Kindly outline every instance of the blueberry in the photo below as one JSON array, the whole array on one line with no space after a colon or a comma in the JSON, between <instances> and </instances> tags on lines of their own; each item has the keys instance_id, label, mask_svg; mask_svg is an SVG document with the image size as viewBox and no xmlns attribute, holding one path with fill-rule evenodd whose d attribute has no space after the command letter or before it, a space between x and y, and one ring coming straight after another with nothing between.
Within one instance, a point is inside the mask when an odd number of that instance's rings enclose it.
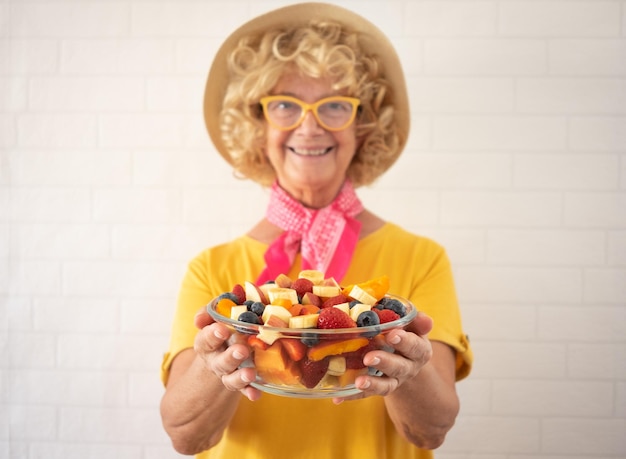
<instances>
[{"instance_id":1,"label":"blueberry","mask_svg":"<svg viewBox=\"0 0 626 459\"><path fill-rule=\"evenodd\" d=\"M386 309L390 309L397 313L400 317L404 317L406 314L406 308L404 304L400 301L396 299L387 298L384 304L385 308Z\"/></svg>"},{"instance_id":2,"label":"blueberry","mask_svg":"<svg viewBox=\"0 0 626 459\"><path fill-rule=\"evenodd\" d=\"M318 344L319 340L319 339L315 334L307 333L303 333L301 340L304 344L310 347L314 346L314 345Z\"/></svg>"},{"instance_id":3,"label":"blueberry","mask_svg":"<svg viewBox=\"0 0 626 459\"><path fill-rule=\"evenodd\" d=\"M258 317L255 313L250 311L246 311L246 312L241 313L238 318L238 322L239 321L252 324L259 324Z\"/></svg>"},{"instance_id":4,"label":"blueberry","mask_svg":"<svg viewBox=\"0 0 626 459\"><path fill-rule=\"evenodd\" d=\"M231 300L236 304L240 303L239 302L239 300L237 296L231 292L225 292L227 293L222 293L222 294L218 296L217 301L219 301L222 299L226 298Z\"/></svg>"},{"instance_id":5,"label":"blueberry","mask_svg":"<svg viewBox=\"0 0 626 459\"><path fill-rule=\"evenodd\" d=\"M371 311L365 311L361 312L357 318L356 323L358 327L365 327L372 326L380 324L380 320L377 314L370 310Z\"/></svg>"},{"instance_id":6,"label":"blueberry","mask_svg":"<svg viewBox=\"0 0 626 459\"><path fill-rule=\"evenodd\" d=\"M360 302L356 300L353 300L349 302L349 307L352 308L356 305L359 304L360 304Z\"/></svg>"},{"instance_id":7,"label":"blueberry","mask_svg":"<svg viewBox=\"0 0 626 459\"><path fill-rule=\"evenodd\" d=\"M263 312L264 312L265 306L262 302L251 302L253 303L248 306L248 310L252 312L258 316L258 317L262 316Z\"/></svg>"},{"instance_id":8,"label":"blueberry","mask_svg":"<svg viewBox=\"0 0 626 459\"><path fill-rule=\"evenodd\" d=\"M244 301L243 305L245 305L248 307L248 311L250 309L249 307L255 302L251 300L247 300L245 301Z\"/></svg>"}]
</instances>

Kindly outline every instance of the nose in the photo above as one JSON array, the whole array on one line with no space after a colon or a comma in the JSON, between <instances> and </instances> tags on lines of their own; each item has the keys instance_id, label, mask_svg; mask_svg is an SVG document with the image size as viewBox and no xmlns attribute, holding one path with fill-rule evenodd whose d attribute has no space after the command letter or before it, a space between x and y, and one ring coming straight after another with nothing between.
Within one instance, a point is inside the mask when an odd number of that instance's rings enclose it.
<instances>
[{"instance_id":1,"label":"nose","mask_svg":"<svg viewBox=\"0 0 626 459\"><path fill-rule=\"evenodd\" d=\"M312 111L308 110L305 114L300 125L296 129L305 131L306 132L315 132L320 130L324 130L322 126L318 122Z\"/></svg>"}]
</instances>

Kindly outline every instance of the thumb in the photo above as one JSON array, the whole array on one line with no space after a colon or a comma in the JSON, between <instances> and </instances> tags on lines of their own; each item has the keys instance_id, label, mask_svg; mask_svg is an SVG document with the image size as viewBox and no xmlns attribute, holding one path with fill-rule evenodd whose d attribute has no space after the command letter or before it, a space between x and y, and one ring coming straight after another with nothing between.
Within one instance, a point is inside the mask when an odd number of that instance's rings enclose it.
<instances>
[{"instance_id":1,"label":"thumb","mask_svg":"<svg viewBox=\"0 0 626 459\"><path fill-rule=\"evenodd\" d=\"M426 314L422 312L418 312L416 316L411 323L407 326L407 330L408 330L420 336L424 336L428 334L432 330L433 324L433 319Z\"/></svg>"},{"instance_id":2,"label":"thumb","mask_svg":"<svg viewBox=\"0 0 626 459\"><path fill-rule=\"evenodd\" d=\"M195 314L194 319L194 324L199 330L209 325L215 321L207 312L205 307L203 307Z\"/></svg>"}]
</instances>

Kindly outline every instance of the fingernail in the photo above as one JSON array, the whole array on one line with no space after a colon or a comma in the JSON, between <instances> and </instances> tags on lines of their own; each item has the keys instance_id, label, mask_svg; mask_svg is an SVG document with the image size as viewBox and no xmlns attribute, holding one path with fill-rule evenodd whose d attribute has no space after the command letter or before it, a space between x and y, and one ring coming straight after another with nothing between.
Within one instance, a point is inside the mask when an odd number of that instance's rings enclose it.
<instances>
[{"instance_id":1,"label":"fingernail","mask_svg":"<svg viewBox=\"0 0 626 459\"><path fill-rule=\"evenodd\" d=\"M389 341L389 343L395 345L400 343L401 339L402 338L398 335L394 335Z\"/></svg>"},{"instance_id":2,"label":"fingernail","mask_svg":"<svg viewBox=\"0 0 626 459\"><path fill-rule=\"evenodd\" d=\"M370 387L370 381L366 379L360 386L361 389L366 389Z\"/></svg>"},{"instance_id":3,"label":"fingernail","mask_svg":"<svg viewBox=\"0 0 626 459\"><path fill-rule=\"evenodd\" d=\"M241 352L236 350L236 351L233 352L233 357L238 360L242 360L244 357L244 356Z\"/></svg>"},{"instance_id":4,"label":"fingernail","mask_svg":"<svg viewBox=\"0 0 626 459\"><path fill-rule=\"evenodd\" d=\"M226 337L221 334L219 330L215 330L214 333L215 336L220 339L226 339Z\"/></svg>"},{"instance_id":5,"label":"fingernail","mask_svg":"<svg viewBox=\"0 0 626 459\"><path fill-rule=\"evenodd\" d=\"M379 364L380 362L380 358L376 357L374 358L373 358L370 365L373 366L375 366Z\"/></svg>"},{"instance_id":6,"label":"fingernail","mask_svg":"<svg viewBox=\"0 0 626 459\"><path fill-rule=\"evenodd\" d=\"M241 376L241 380L246 383L250 383L251 381L247 376L246 374L242 374Z\"/></svg>"}]
</instances>

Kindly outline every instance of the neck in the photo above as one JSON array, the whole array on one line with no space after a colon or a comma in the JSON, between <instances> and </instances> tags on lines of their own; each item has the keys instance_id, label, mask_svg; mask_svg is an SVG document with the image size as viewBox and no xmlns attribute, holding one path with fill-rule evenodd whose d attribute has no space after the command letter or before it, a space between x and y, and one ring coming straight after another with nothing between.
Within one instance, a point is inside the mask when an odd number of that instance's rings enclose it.
<instances>
[{"instance_id":1,"label":"neck","mask_svg":"<svg viewBox=\"0 0 626 459\"><path fill-rule=\"evenodd\" d=\"M364 210L350 182L347 182L337 190L332 200L316 201L326 206L313 212L305 208L302 201L298 201L276 182L273 186L266 214L267 221L285 231L272 243L265 256L267 265L258 279L265 281L274 278L281 272L288 272L298 252L302 254L302 269L314 269L324 272L330 277L341 279L347 270L360 233L361 222L354 218Z\"/></svg>"},{"instance_id":2,"label":"neck","mask_svg":"<svg viewBox=\"0 0 626 459\"><path fill-rule=\"evenodd\" d=\"M294 199L299 202L304 206L311 209L321 209L331 204L336 197L343 186L343 181L336 186L315 189L307 188L291 188L293 187L286 188L279 184L283 190L289 194Z\"/></svg>"}]
</instances>

